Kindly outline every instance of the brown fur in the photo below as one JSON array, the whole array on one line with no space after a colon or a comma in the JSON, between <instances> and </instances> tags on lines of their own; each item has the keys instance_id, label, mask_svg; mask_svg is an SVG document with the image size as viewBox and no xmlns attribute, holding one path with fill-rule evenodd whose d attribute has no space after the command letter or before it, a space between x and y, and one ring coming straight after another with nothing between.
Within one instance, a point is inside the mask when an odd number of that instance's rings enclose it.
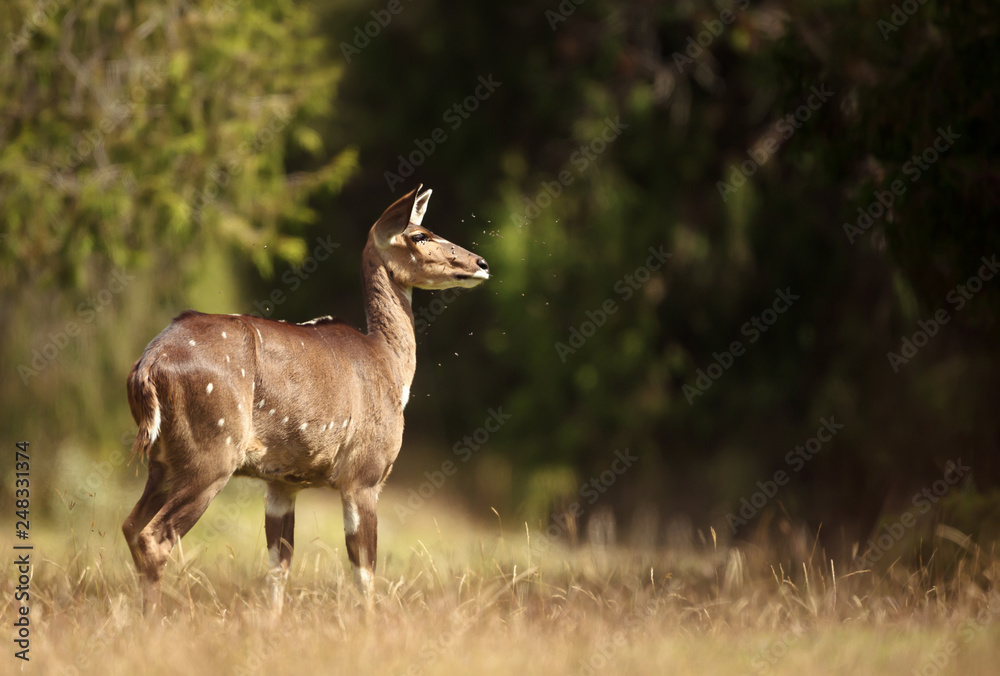
<instances>
[{"instance_id":1,"label":"brown fur","mask_svg":"<svg viewBox=\"0 0 1000 676\"><path fill-rule=\"evenodd\" d=\"M365 593L369 591L377 554L377 496L401 447L405 400L415 371L416 351L410 289L473 286L488 277L486 261L420 227L430 193L416 190L393 204L371 229L362 260L368 335L330 318L295 325L249 316L220 316L188 311L179 316L151 342L127 378L129 406L140 430L132 453L149 459L149 476L144 493L122 527L146 589L147 606L157 604L164 565L174 544L194 524L217 493L234 474L268 481L267 541L278 577L286 576L292 556L295 492L304 487L325 486L341 489L346 515L356 514L356 530L347 532L347 552Z\"/></svg>"}]
</instances>

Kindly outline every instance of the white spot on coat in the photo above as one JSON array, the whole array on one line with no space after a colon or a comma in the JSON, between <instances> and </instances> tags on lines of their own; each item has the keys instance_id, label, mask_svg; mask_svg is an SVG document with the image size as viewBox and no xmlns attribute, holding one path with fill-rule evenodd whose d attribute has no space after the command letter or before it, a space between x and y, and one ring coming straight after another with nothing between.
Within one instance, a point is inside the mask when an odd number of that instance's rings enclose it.
<instances>
[{"instance_id":1,"label":"white spot on coat","mask_svg":"<svg viewBox=\"0 0 1000 676\"><path fill-rule=\"evenodd\" d=\"M230 361L230 356L227 354L225 357L226 362L229 363Z\"/></svg>"},{"instance_id":2,"label":"white spot on coat","mask_svg":"<svg viewBox=\"0 0 1000 676\"><path fill-rule=\"evenodd\" d=\"M283 418L281 422L283 424L287 423L289 419L288 416L287 416Z\"/></svg>"},{"instance_id":3,"label":"white spot on coat","mask_svg":"<svg viewBox=\"0 0 1000 676\"><path fill-rule=\"evenodd\" d=\"M241 368L241 371L242 377L245 377L245 369Z\"/></svg>"},{"instance_id":4,"label":"white spot on coat","mask_svg":"<svg viewBox=\"0 0 1000 676\"><path fill-rule=\"evenodd\" d=\"M406 385L403 389L401 400L402 407L406 408L405 407L408 401L410 394L410 386Z\"/></svg>"},{"instance_id":5,"label":"white spot on coat","mask_svg":"<svg viewBox=\"0 0 1000 676\"><path fill-rule=\"evenodd\" d=\"M209 382L206 388L206 392L207 394L211 394L214 388L214 387L213 383Z\"/></svg>"},{"instance_id":6,"label":"white spot on coat","mask_svg":"<svg viewBox=\"0 0 1000 676\"><path fill-rule=\"evenodd\" d=\"M189 345L194 346L196 345L196 341L192 339L190 340L189 341Z\"/></svg>"},{"instance_id":7,"label":"white spot on coat","mask_svg":"<svg viewBox=\"0 0 1000 676\"><path fill-rule=\"evenodd\" d=\"M262 409L265 403L265 400L263 399L259 400L258 409Z\"/></svg>"},{"instance_id":8,"label":"white spot on coat","mask_svg":"<svg viewBox=\"0 0 1000 676\"><path fill-rule=\"evenodd\" d=\"M217 425L221 427L224 426L225 420L224 418L220 418Z\"/></svg>"},{"instance_id":9,"label":"white spot on coat","mask_svg":"<svg viewBox=\"0 0 1000 676\"><path fill-rule=\"evenodd\" d=\"M221 334L224 339L227 338L227 334L224 330Z\"/></svg>"},{"instance_id":10,"label":"white spot on coat","mask_svg":"<svg viewBox=\"0 0 1000 676\"><path fill-rule=\"evenodd\" d=\"M307 428L308 424L309 423L304 423L298 428L302 431L303 431Z\"/></svg>"},{"instance_id":11,"label":"white spot on coat","mask_svg":"<svg viewBox=\"0 0 1000 676\"><path fill-rule=\"evenodd\" d=\"M226 438L226 444L229 445L231 444L231 436Z\"/></svg>"},{"instance_id":12,"label":"white spot on coat","mask_svg":"<svg viewBox=\"0 0 1000 676\"><path fill-rule=\"evenodd\" d=\"M274 415L274 414L276 411L277 410L272 408L269 412L269 415Z\"/></svg>"}]
</instances>

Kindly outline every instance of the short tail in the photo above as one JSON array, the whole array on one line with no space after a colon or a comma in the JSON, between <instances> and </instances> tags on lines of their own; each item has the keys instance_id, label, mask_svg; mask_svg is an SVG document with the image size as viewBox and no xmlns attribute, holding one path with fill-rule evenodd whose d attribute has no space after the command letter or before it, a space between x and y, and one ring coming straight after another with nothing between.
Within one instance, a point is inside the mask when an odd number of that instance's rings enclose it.
<instances>
[{"instance_id":1,"label":"short tail","mask_svg":"<svg viewBox=\"0 0 1000 676\"><path fill-rule=\"evenodd\" d=\"M144 354L133 366L127 380L128 400L132 415L138 426L138 434L131 453L131 458L148 458L153 444L159 435L161 420L161 408L156 388L151 378L151 365Z\"/></svg>"}]
</instances>

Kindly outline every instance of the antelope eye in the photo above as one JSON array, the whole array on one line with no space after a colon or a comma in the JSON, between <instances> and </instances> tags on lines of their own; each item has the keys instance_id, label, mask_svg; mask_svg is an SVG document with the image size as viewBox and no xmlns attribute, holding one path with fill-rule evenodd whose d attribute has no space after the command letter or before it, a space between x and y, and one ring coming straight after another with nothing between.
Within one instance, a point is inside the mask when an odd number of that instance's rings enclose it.
<instances>
[{"instance_id":1,"label":"antelope eye","mask_svg":"<svg viewBox=\"0 0 1000 676\"><path fill-rule=\"evenodd\" d=\"M427 240L427 236L423 233L418 233L411 235L411 240L415 243L419 243Z\"/></svg>"}]
</instances>

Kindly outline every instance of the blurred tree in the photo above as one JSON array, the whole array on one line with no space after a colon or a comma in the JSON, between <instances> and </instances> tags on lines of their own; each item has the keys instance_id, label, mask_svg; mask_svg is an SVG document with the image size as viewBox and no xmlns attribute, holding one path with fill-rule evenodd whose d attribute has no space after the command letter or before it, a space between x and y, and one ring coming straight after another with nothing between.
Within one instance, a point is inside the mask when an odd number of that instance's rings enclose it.
<instances>
[{"instance_id":1,"label":"blurred tree","mask_svg":"<svg viewBox=\"0 0 1000 676\"><path fill-rule=\"evenodd\" d=\"M331 118L339 68L319 60L323 43L316 35L311 11L289 0L170 2L120 0L76 3L15 1L0 7L0 32L8 38L0 54L0 196L4 217L0 254L0 306L6 321L0 331L0 353L7 369L3 381L3 427L52 449L72 438L83 443L117 440L129 426L123 381L133 358L181 303L231 308L239 294L228 279L248 259L261 274L271 274L274 260L299 261L306 255L301 229L315 218L305 201L309 195L338 190L355 165L354 149L328 150L312 125L317 118ZM305 170L288 173L285 162L292 153Z\"/></svg>"},{"instance_id":2,"label":"blurred tree","mask_svg":"<svg viewBox=\"0 0 1000 676\"><path fill-rule=\"evenodd\" d=\"M988 187L996 175L996 135L989 124L995 87L997 10L975 3L924 3L897 31L883 32L895 9L876 2L658 3L590 0L584 4L537 2L454 8L435 3L406 6L383 27L370 8L349 4L326 9L326 27L346 64L342 93L351 105L324 136L357 143L365 171L336 204L337 216L363 222L400 187L394 177L411 176L437 189L430 225L461 241L455 230L471 233L495 275L478 294L488 305L463 298L435 318L422 349L435 368L418 372L418 384L433 398L414 397L409 415L444 441L461 439L483 416L482 406L501 402L513 417L478 453L494 468L498 460L514 466L513 506L540 503L533 491L560 484L529 479L569 467L581 484L605 470L616 448L638 452L640 468L607 491L624 517L654 503L661 511L709 514L716 526L777 469L790 469L785 456L814 435L824 416L846 426L767 509L773 515L844 524L836 537L853 540L970 443L976 447L976 476L995 482L997 427L982 415L996 403L987 386L996 359L980 347L995 342L995 284L898 374L886 359L976 266L998 237ZM948 124L963 135L913 184L905 162L928 147ZM888 215L849 238L847 227L898 178L908 183ZM763 326L779 288L798 297L789 310ZM483 76L501 83L484 101L468 99ZM645 269L652 250L671 253L665 266ZM362 48L345 52L343 45L371 28ZM452 128L447 122L456 105L466 112ZM737 340L745 352L731 359L725 354ZM468 372L482 396L468 397ZM495 494L470 481L470 493ZM352 283L331 269L338 285Z\"/></svg>"},{"instance_id":3,"label":"blurred tree","mask_svg":"<svg viewBox=\"0 0 1000 676\"><path fill-rule=\"evenodd\" d=\"M777 2L526 1L485 5L237 2L210 5L95 3L24 24L36 6L22 1L0 13L13 28L4 60L0 190L9 224L1 244L3 309L13 320L1 339L5 363L25 362L74 321L98 317L58 361L81 369L39 375L26 398L3 414L11 425L47 398L60 403L58 436L123 420L124 405L109 413L88 384L108 385L106 400L120 402L120 373L180 300L206 309L256 311L293 321L332 312L362 326L357 260L369 226L385 206L419 181L436 190L427 225L488 258L494 275L486 286L454 296L415 293L421 361L408 410L408 448L431 439L437 465L499 405L511 417L476 450L462 482L471 498L544 519L547 506L583 498L584 485L607 474L618 450L640 459L601 485L597 495L623 518L689 513L729 538L804 519L846 545L862 537L883 512L899 509L951 459L972 458L972 487L983 491L1000 481L1000 429L993 420L999 288L996 281L968 282L997 251L997 133L994 124L998 8L979 3L788 0ZM734 535L725 518L780 469L795 477ZM831 418L844 427L801 467L788 457ZM905 363L889 362L923 327L942 308L949 317ZM299 267L317 235L341 245L329 264ZM109 273L144 269L128 292L115 296ZM982 500L953 508L975 526L991 503ZM424 459L404 453L396 471L422 473ZM93 303L115 313L114 330L93 331L102 316ZM22 397L20 380L6 379L4 397ZM365 168L338 191L355 163ZM104 286L115 301L100 305Z\"/></svg>"}]
</instances>

